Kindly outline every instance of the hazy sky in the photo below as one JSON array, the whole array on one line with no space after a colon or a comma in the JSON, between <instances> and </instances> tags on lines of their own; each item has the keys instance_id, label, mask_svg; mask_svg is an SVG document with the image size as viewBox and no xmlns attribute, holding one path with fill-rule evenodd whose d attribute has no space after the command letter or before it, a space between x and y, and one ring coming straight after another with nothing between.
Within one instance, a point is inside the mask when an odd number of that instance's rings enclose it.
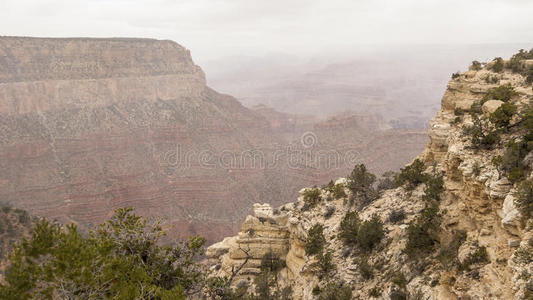
<instances>
[{"instance_id":1,"label":"hazy sky","mask_svg":"<svg viewBox=\"0 0 533 300\"><path fill-rule=\"evenodd\" d=\"M261 55L272 52L308 55L334 49L343 49L359 44L418 43L488 43L533 42L533 0L314 0L116 0L0 0L0 35L18 35L64 37L76 36L109 37L113 36L148 37L174 40L192 50L193 56L199 62L230 55Z\"/></svg>"}]
</instances>

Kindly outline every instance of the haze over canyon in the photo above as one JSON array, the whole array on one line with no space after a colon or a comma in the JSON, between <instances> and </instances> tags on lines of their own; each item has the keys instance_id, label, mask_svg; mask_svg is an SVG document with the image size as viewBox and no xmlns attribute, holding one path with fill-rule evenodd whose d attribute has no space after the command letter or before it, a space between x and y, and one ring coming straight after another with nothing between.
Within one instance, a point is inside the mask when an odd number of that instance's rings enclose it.
<instances>
[{"instance_id":1,"label":"haze over canyon","mask_svg":"<svg viewBox=\"0 0 533 300\"><path fill-rule=\"evenodd\" d=\"M198 233L212 241L235 232L251 204L259 201L280 204L292 200L302 186L319 184L347 173L355 163L364 162L377 173L401 167L423 148L426 138L423 129L394 129L378 115L370 114L345 113L322 121L310 116L282 113L267 107L246 108L231 96L221 94L207 87L204 73L192 60L188 50L174 42L145 39L99 39L77 38L60 39L13 37L0 37L0 166L3 171L0 177L0 201L25 209L36 216L45 216L65 223L74 222L84 226L103 222L117 207L134 206L142 215L164 217L171 238Z\"/></svg>"}]
</instances>

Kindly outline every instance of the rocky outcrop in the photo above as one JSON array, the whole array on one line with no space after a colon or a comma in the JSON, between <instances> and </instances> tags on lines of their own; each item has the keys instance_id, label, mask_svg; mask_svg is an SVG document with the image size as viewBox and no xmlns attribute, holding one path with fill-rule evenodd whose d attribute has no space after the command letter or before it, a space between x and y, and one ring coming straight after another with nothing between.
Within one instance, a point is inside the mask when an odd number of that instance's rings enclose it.
<instances>
[{"instance_id":1,"label":"rocky outcrop","mask_svg":"<svg viewBox=\"0 0 533 300\"><path fill-rule=\"evenodd\" d=\"M319 204L310 209L301 195L296 202L282 206L277 209L288 221L282 230L289 232L283 248L289 251L280 253L287 265L280 272L279 284L291 286L293 299L314 299L327 282L342 282L352 288L352 294L354 299L368 299L379 294L382 299L404 299L396 296L420 297L414 299L528 299L531 294L533 266L533 227L530 220L525 222L516 206L516 183L511 182L497 165L507 143L520 137L520 131L500 131L500 140L493 149L475 148L466 129L475 124L472 116L460 112L470 110L470 106L482 99L489 89L509 82L518 93L511 101L521 113L531 105L533 90L521 75L506 71L496 74L484 68L478 71L468 71L450 82L442 100L442 108L431 122L429 133L430 142L418 158L425 163L427 174L443 173L444 192L440 195L438 232L435 248L427 255L409 258L405 252L409 226L418 218L426 205L426 184L421 184L411 191L404 186L384 191L378 199L358 211L361 220L368 220L376 215L382 220L384 236L376 249L366 254L344 245L339 236L340 224L346 213L353 210L349 204L350 191L345 188L346 199L333 200L328 189L321 189ZM327 251L331 251L335 270L325 277L316 270L317 255L307 255L304 247L308 236L308 230L315 224L323 224ZM209 252L214 275L229 276L228 265L244 263L233 259L227 254L236 248L236 244L225 243L228 253ZM488 113L495 111L494 101L482 109ZM499 76L499 85L485 79L490 76ZM457 267L451 267L445 263L445 259L455 260ZM370 276L363 274L368 266L375 269ZM259 260L263 254L258 252L249 258ZM482 122L489 126L488 116L481 115ZM401 211L402 218L395 219L391 216ZM450 247L456 242L455 255ZM473 260L477 264L470 269ZM226 271L218 274L218 268ZM477 254L479 261L473 259Z\"/></svg>"}]
</instances>

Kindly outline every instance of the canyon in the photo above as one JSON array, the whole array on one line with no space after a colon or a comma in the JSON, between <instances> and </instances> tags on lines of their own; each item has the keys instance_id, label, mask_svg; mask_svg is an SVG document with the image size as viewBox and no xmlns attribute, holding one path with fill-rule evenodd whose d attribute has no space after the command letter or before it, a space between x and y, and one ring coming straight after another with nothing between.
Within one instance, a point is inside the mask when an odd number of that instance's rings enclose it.
<instances>
[{"instance_id":1,"label":"canyon","mask_svg":"<svg viewBox=\"0 0 533 300\"><path fill-rule=\"evenodd\" d=\"M65 223L75 222L85 228L108 219L116 208L130 206L143 216L163 218L170 240L196 234L203 235L211 242L237 232L252 203L264 201L279 205L296 197L298 187L319 184L347 173L356 162L363 162L378 173L401 167L423 148L427 140L423 130L401 130L391 128L377 116L349 113L321 121L310 116L280 113L266 107L246 108L231 96L218 93L207 86L204 71L193 62L190 51L172 41L128 38L48 38L0 37L0 200L38 216L42 216Z\"/></svg>"},{"instance_id":2,"label":"canyon","mask_svg":"<svg viewBox=\"0 0 533 300\"><path fill-rule=\"evenodd\" d=\"M521 59L522 51L510 60L497 59L486 64L473 64L468 71L456 75L448 84L442 99L440 109L430 123L429 135L430 141L424 150L396 176L396 185L382 190L370 203L361 194L361 188L369 178L356 169L348 178L339 178L324 188L303 187L295 201L277 207L267 203L253 204L254 213L245 218L239 234L225 238L207 249L212 275L228 278L235 291L244 288L261 295L287 293L294 299L532 299L533 293L533 226L531 210L533 188L531 150L528 146L523 154L513 153L513 145L530 144L533 94L532 86L533 48L528 59ZM513 108L502 127L498 116L505 107ZM506 169L510 160L516 164L512 172ZM496 93L504 90L508 92L502 96ZM476 134L484 138L481 144Z\"/></svg>"}]
</instances>

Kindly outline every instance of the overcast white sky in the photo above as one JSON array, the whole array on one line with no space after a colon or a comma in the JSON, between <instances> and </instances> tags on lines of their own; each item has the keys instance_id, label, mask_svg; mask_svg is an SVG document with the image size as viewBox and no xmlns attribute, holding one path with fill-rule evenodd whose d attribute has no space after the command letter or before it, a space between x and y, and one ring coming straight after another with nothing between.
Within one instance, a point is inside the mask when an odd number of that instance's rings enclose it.
<instances>
[{"instance_id":1,"label":"overcast white sky","mask_svg":"<svg viewBox=\"0 0 533 300\"><path fill-rule=\"evenodd\" d=\"M147 37L174 40L192 50L193 57L198 62L230 55L261 55L272 52L308 55L330 49L348 48L358 44L423 43L516 43L533 41L533 1L528 0L317 0L109 0L0 0L0 35L14 35L60 37L82 36L99 37L125 36L130 37Z\"/></svg>"}]
</instances>

